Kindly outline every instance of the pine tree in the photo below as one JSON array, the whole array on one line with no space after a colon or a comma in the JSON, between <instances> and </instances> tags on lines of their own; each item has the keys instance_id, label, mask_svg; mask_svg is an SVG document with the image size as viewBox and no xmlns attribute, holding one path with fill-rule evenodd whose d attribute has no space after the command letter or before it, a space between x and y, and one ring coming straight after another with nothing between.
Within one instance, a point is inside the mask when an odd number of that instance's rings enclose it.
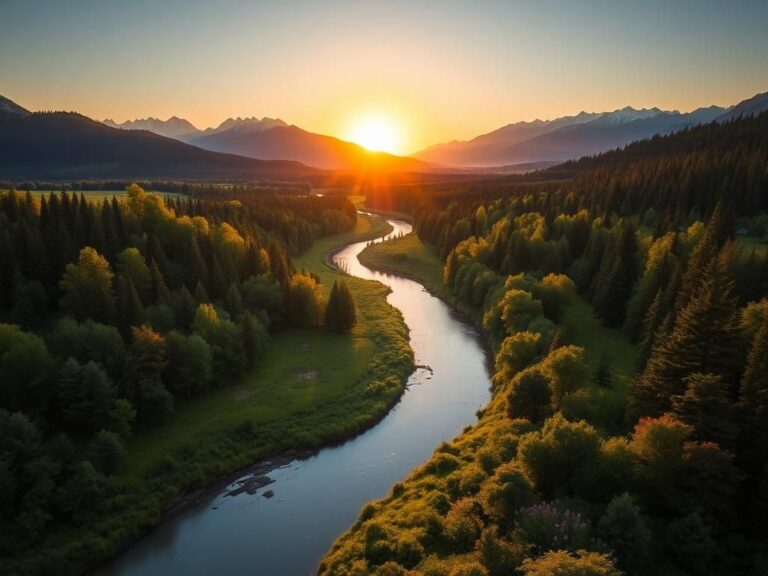
<instances>
[{"instance_id":1,"label":"pine tree","mask_svg":"<svg viewBox=\"0 0 768 576\"><path fill-rule=\"evenodd\" d=\"M140 326L144 321L144 313L142 304L132 280L125 278L122 274L118 278L118 304L117 308L118 326L123 336L127 338L131 333L132 326Z\"/></svg>"},{"instance_id":2,"label":"pine tree","mask_svg":"<svg viewBox=\"0 0 768 576\"><path fill-rule=\"evenodd\" d=\"M269 244L268 249L270 271L273 277L280 283L284 290L287 290L291 281L291 273L290 266L286 260L285 253L275 242L271 241Z\"/></svg>"},{"instance_id":3,"label":"pine tree","mask_svg":"<svg viewBox=\"0 0 768 576\"><path fill-rule=\"evenodd\" d=\"M593 376L593 380L596 385L603 388L610 388L612 383L612 378L609 359L607 354L602 354L598 367Z\"/></svg>"},{"instance_id":4,"label":"pine tree","mask_svg":"<svg viewBox=\"0 0 768 576\"><path fill-rule=\"evenodd\" d=\"M167 304L170 300L170 292L166 284L162 273L155 260L153 259L150 266L151 286L151 292L150 301L155 304Z\"/></svg>"},{"instance_id":5,"label":"pine tree","mask_svg":"<svg viewBox=\"0 0 768 576\"><path fill-rule=\"evenodd\" d=\"M225 309L230 315L232 319L236 320L244 313L244 308L240 291L237 284L232 283L226 293L225 304Z\"/></svg>"},{"instance_id":6,"label":"pine tree","mask_svg":"<svg viewBox=\"0 0 768 576\"><path fill-rule=\"evenodd\" d=\"M732 416L732 407L729 401L728 388L719 375L696 373L685 378L686 389L684 393L672 397L673 413L683 422L694 427L693 436L700 440L716 442L722 446L729 445L735 436L735 427Z\"/></svg>"},{"instance_id":7,"label":"pine tree","mask_svg":"<svg viewBox=\"0 0 768 576\"><path fill-rule=\"evenodd\" d=\"M760 327L753 337L747 360L747 364L741 383L738 407L744 421L743 428L743 440L740 444L748 454L747 458L752 463L764 460L765 452L768 448L768 319L764 319Z\"/></svg>"},{"instance_id":8,"label":"pine tree","mask_svg":"<svg viewBox=\"0 0 768 576\"><path fill-rule=\"evenodd\" d=\"M638 274L637 256L638 250L635 226L628 220L623 220L617 225L618 229L615 233L598 277L593 301L597 312L609 325L620 325L624 320L628 301Z\"/></svg>"},{"instance_id":9,"label":"pine tree","mask_svg":"<svg viewBox=\"0 0 768 576\"><path fill-rule=\"evenodd\" d=\"M357 322L355 305L351 294L345 282L337 280L332 287L325 312L324 323L327 329L337 332L349 331Z\"/></svg>"},{"instance_id":10,"label":"pine tree","mask_svg":"<svg viewBox=\"0 0 768 576\"><path fill-rule=\"evenodd\" d=\"M208 294L202 282L198 280L197 284L195 288L194 295L195 300L199 303L204 303L208 301Z\"/></svg>"},{"instance_id":11,"label":"pine tree","mask_svg":"<svg viewBox=\"0 0 768 576\"><path fill-rule=\"evenodd\" d=\"M214 299L224 299L227 294L227 281L219 261L218 257L214 256L210 274L210 290L211 294Z\"/></svg>"},{"instance_id":12,"label":"pine tree","mask_svg":"<svg viewBox=\"0 0 768 576\"><path fill-rule=\"evenodd\" d=\"M720 256L712 261L703 274L699 288L690 301L678 314L672 331L668 338L658 339L644 371L630 391L630 407L635 416L656 416L671 409L671 396L685 392L684 378L697 372L710 373L721 376L729 383L734 382L739 364L739 341L736 310L737 306L733 282L730 276L732 245L727 245L721 252Z\"/></svg>"},{"instance_id":13,"label":"pine tree","mask_svg":"<svg viewBox=\"0 0 768 576\"><path fill-rule=\"evenodd\" d=\"M704 235L694 248L688 261L686 269L682 279L681 286L676 298L675 309L679 311L686 306L696 292L706 269L717 256L719 251L726 239L724 230L725 228L722 204L718 203L711 216Z\"/></svg>"}]
</instances>

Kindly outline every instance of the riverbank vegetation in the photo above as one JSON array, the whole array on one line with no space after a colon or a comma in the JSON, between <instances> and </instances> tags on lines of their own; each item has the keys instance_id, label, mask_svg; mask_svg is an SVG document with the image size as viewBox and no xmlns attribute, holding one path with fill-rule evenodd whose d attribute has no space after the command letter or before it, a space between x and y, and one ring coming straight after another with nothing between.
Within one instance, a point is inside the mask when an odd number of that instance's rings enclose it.
<instances>
[{"instance_id":1,"label":"riverbank vegetation","mask_svg":"<svg viewBox=\"0 0 768 576\"><path fill-rule=\"evenodd\" d=\"M73 573L111 555L158 520L181 495L259 459L292 450L309 450L347 437L374 423L398 400L413 363L403 319L386 301L386 289L377 283L346 279L343 310L356 309L353 323L347 313L341 332L322 329L330 288L344 276L324 263L324 251L343 242L367 239L387 227L357 216L354 206L342 197L298 197L160 198L131 185L125 200L96 200L69 194L35 196L11 191L0 195L0 400L0 549L3 574Z\"/></svg>"},{"instance_id":2,"label":"riverbank vegetation","mask_svg":"<svg viewBox=\"0 0 768 576\"><path fill-rule=\"evenodd\" d=\"M320 575L501 576L512 574L614 575L623 574L758 574L765 570L768 488L766 401L768 394L768 257L737 242L736 222L751 224L767 206L768 115L714 124L643 142L564 167L573 179L523 184L497 182L484 186L445 185L385 190L384 205L414 212L417 236L441 257L444 286L463 304L476 310L495 352L494 395L475 426L437 449L433 457L381 501L365 505L355 526L338 540L321 564ZM368 257L414 272L415 266L393 240L387 248L371 248Z\"/></svg>"}]
</instances>

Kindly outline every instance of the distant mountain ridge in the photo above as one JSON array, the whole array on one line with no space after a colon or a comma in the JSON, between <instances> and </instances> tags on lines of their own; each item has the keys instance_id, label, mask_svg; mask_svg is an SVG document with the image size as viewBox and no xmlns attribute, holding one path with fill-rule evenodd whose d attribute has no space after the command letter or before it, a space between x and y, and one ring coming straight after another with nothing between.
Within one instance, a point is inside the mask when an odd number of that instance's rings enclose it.
<instances>
[{"instance_id":1,"label":"distant mountain ridge","mask_svg":"<svg viewBox=\"0 0 768 576\"><path fill-rule=\"evenodd\" d=\"M142 129L179 140L210 151L233 154L264 160L291 160L322 169L340 170L433 171L436 167L422 161L378 152L372 152L355 143L347 142L334 137L309 132L280 119L265 117L261 118L255 117L229 118L216 127L200 130L185 120L173 117L166 121L150 118L117 124L109 120L102 121L105 125L126 130Z\"/></svg>"},{"instance_id":2,"label":"distant mountain ridge","mask_svg":"<svg viewBox=\"0 0 768 576\"><path fill-rule=\"evenodd\" d=\"M45 179L116 178L133 179L152 178L175 179L241 180L250 179L297 180L319 175L319 171L297 162L281 160L258 160L235 155L212 152L144 130L125 130L115 129L76 113L64 112L26 113L0 110L0 178L15 179Z\"/></svg>"},{"instance_id":3,"label":"distant mountain ridge","mask_svg":"<svg viewBox=\"0 0 768 576\"><path fill-rule=\"evenodd\" d=\"M181 139L185 136L199 132L199 130L191 123L184 119L174 116L164 121L157 118L149 117L145 119L139 119L120 123L116 123L110 119L103 120L102 123L113 128L127 130L146 130L167 137Z\"/></svg>"},{"instance_id":4,"label":"distant mountain ridge","mask_svg":"<svg viewBox=\"0 0 768 576\"><path fill-rule=\"evenodd\" d=\"M633 141L712 121L727 113L729 109L716 106L701 108L688 113L681 113L677 111L664 111L658 108L636 109L629 106L612 112L596 113L582 112L574 116L569 116L547 121L517 122L467 141L455 141L430 147L414 154L416 158L449 166L465 168L479 168L542 162L556 163L598 153L628 144Z\"/></svg>"},{"instance_id":5,"label":"distant mountain ridge","mask_svg":"<svg viewBox=\"0 0 768 576\"><path fill-rule=\"evenodd\" d=\"M439 170L440 167L412 158L398 156L381 152L372 152L359 145L330 136L309 132L293 125L289 126L283 123L264 130L245 129L238 127L193 138L189 142L207 150L235 154L267 160L274 159L289 159L299 161L307 165L330 170L365 170L419 172Z\"/></svg>"},{"instance_id":6,"label":"distant mountain ridge","mask_svg":"<svg viewBox=\"0 0 768 576\"><path fill-rule=\"evenodd\" d=\"M30 111L20 106L11 100L7 98L0 95L0 113L14 114L26 116L32 113Z\"/></svg>"},{"instance_id":7,"label":"distant mountain ridge","mask_svg":"<svg viewBox=\"0 0 768 576\"><path fill-rule=\"evenodd\" d=\"M764 92L747 99L732 107L717 118L718 123L743 116L756 115L768 110L768 92Z\"/></svg>"}]
</instances>

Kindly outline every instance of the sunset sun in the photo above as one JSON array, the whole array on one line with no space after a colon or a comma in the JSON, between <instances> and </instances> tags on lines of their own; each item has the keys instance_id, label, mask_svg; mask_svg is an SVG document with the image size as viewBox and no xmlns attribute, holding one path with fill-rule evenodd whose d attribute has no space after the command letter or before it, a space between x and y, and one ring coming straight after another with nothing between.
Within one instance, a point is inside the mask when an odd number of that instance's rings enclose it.
<instances>
[{"instance_id":1,"label":"sunset sun","mask_svg":"<svg viewBox=\"0 0 768 576\"><path fill-rule=\"evenodd\" d=\"M401 145L401 134L395 121L390 118L382 116L366 116L357 120L346 135L346 139L358 144L372 151L379 151L391 153L398 153Z\"/></svg>"}]
</instances>

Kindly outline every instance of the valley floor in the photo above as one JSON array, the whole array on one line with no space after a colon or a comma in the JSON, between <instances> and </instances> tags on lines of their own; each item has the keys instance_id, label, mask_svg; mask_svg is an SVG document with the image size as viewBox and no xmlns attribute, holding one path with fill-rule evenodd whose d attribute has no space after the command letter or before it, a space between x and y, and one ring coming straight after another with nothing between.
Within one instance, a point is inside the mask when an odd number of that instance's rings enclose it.
<instances>
[{"instance_id":1,"label":"valley floor","mask_svg":"<svg viewBox=\"0 0 768 576\"><path fill-rule=\"evenodd\" d=\"M159 520L165 512L185 494L259 460L281 454L314 449L352 436L380 420L401 396L406 379L413 369L413 355L409 346L407 328L400 313L386 301L388 289L377 282L345 277L357 305L358 323L350 334L333 334L321 329L284 330L274 334L257 368L239 382L179 405L169 423L135 435L127 447L127 457L116 480L124 488L116 507L76 530L53 529L31 557L12 560L20 573L36 573L66 558L61 565L76 570L112 556ZM342 274L325 263L326 253L335 247L388 234L392 227L382 219L361 216L354 231L320 239L309 251L294 260L296 267L318 275L326 292ZM391 375L398 378L402 386L372 393L366 389L373 380Z\"/></svg>"}]
</instances>

